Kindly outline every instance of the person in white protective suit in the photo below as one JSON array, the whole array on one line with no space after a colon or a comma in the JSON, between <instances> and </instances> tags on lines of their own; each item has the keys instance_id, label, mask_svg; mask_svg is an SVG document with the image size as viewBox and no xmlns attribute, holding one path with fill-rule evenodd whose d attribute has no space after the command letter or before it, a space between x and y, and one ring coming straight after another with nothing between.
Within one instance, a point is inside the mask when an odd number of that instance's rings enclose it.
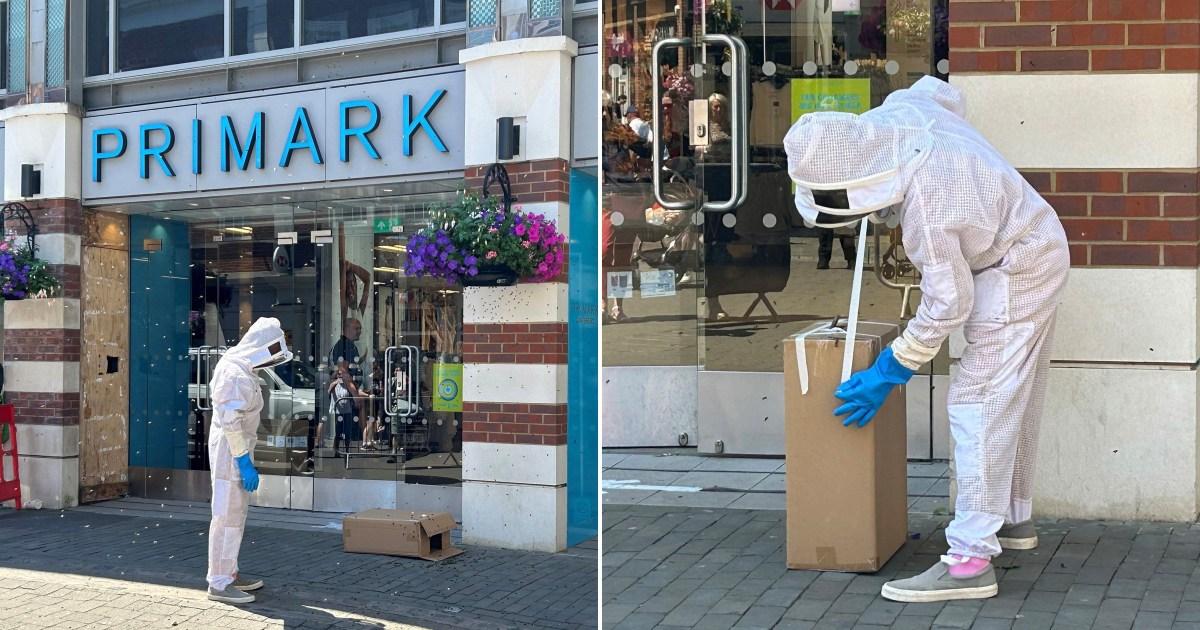
<instances>
[{"instance_id":1,"label":"person in white protective suit","mask_svg":"<svg viewBox=\"0 0 1200 630\"><path fill-rule=\"evenodd\" d=\"M239 576L238 559L249 503L249 494L257 490L259 477L252 460L263 401L259 379L254 371L289 362L292 358L278 319L260 318L252 324L239 343L224 354L215 367L209 386L213 415L208 443L212 486L212 516L208 539L208 599L237 604L254 602L255 596L247 592L262 588L263 582Z\"/></svg>"},{"instance_id":2,"label":"person in white protective suit","mask_svg":"<svg viewBox=\"0 0 1200 630\"><path fill-rule=\"evenodd\" d=\"M902 226L904 250L921 274L922 299L913 319L870 368L854 374L835 393L845 403L835 411L847 426L866 426L891 391L936 356L950 333L962 327L967 344L948 393L948 411L953 438L958 492L953 520L945 530L950 552L936 565L918 577L886 583L881 595L896 601L921 602L992 597L998 589L990 559L1006 548L1032 549L1038 542L1031 520L1031 497L1038 428L1044 400L1054 319L1070 266L1067 238L1054 210L966 120L960 91L940 80L925 76L911 88L892 93L880 107L860 115L826 112L805 115L788 131L784 142L798 210L808 224L826 227L848 226L862 219Z\"/></svg>"}]
</instances>

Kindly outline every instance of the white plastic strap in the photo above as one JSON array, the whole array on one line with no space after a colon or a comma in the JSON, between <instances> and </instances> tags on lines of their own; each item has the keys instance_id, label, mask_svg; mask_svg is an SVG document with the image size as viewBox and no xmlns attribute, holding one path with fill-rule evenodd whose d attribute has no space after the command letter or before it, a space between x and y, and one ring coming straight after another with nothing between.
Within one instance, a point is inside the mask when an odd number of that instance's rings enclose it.
<instances>
[{"instance_id":1,"label":"white plastic strap","mask_svg":"<svg viewBox=\"0 0 1200 630\"><path fill-rule=\"evenodd\" d=\"M810 335L819 333L836 332L845 334L844 330L840 328L832 326L823 326L818 328L813 328L807 331L794 335L795 345L795 354L802 395L807 395L809 388L809 376L806 355L806 338Z\"/></svg>"},{"instance_id":2,"label":"white plastic strap","mask_svg":"<svg viewBox=\"0 0 1200 630\"><path fill-rule=\"evenodd\" d=\"M868 221L863 220L860 225L849 312L849 322L846 331L846 345L844 355L841 382L845 383L851 376L854 350L854 345L857 328L860 305L862 281L868 226Z\"/></svg>"}]
</instances>

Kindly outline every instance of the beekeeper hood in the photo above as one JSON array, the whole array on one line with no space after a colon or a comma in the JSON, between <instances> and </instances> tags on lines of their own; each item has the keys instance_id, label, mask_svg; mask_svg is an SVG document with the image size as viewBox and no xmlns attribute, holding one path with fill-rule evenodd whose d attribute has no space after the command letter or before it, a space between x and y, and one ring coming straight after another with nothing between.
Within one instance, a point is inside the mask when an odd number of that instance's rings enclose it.
<instances>
[{"instance_id":1,"label":"beekeeper hood","mask_svg":"<svg viewBox=\"0 0 1200 630\"><path fill-rule=\"evenodd\" d=\"M836 112L814 112L801 117L785 135L784 145L788 160L788 173L795 185L795 204L806 224L830 228L846 226L865 218L877 223L886 222L894 226L899 221L898 206L904 199L913 170L927 157L932 143L929 125L915 127L865 115Z\"/></svg>"},{"instance_id":2,"label":"beekeeper hood","mask_svg":"<svg viewBox=\"0 0 1200 630\"><path fill-rule=\"evenodd\" d=\"M251 326L236 346L227 351L227 355L243 360L254 369L268 368L285 363L291 360L293 356L287 347L284 335L279 320L274 318L259 318Z\"/></svg>"}]
</instances>

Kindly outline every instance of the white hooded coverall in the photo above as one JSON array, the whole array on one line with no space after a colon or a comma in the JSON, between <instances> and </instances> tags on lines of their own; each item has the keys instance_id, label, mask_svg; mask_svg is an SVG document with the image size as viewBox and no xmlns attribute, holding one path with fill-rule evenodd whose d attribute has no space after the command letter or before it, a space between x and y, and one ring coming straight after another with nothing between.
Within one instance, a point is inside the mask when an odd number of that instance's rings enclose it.
<instances>
[{"instance_id":1,"label":"white hooded coverall","mask_svg":"<svg viewBox=\"0 0 1200 630\"><path fill-rule=\"evenodd\" d=\"M249 329L238 344L226 351L215 367L209 386L213 414L208 442L212 489L212 516L209 533L207 582L211 588L222 590L231 584L238 569L238 559L249 503L249 493L244 489L235 459L245 453L253 454L263 401L259 378L253 371L263 363L261 357L271 355L265 350L274 342L282 343L283 334L278 319L261 317ZM282 352L291 358L284 344Z\"/></svg>"},{"instance_id":2,"label":"white hooded coverall","mask_svg":"<svg viewBox=\"0 0 1200 630\"><path fill-rule=\"evenodd\" d=\"M905 252L920 272L922 299L915 315L892 347L896 360L914 371L933 358L951 333L962 326L967 345L948 391L948 409L954 447L957 494L954 519L946 530L951 554L987 558L1000 554L996 533L1003 524L1029 521L1038 428L1044 400L1054 319L1070 265L1067 238L1054 210L965 119L961 92L941 80L926 76L909 89L893 92L881 106L860 116L811 114L798 121L784 138L793 180L823 183L852 182L897 169L894 183L903 194L900 221Z\"/></svg>"}]
</instances>

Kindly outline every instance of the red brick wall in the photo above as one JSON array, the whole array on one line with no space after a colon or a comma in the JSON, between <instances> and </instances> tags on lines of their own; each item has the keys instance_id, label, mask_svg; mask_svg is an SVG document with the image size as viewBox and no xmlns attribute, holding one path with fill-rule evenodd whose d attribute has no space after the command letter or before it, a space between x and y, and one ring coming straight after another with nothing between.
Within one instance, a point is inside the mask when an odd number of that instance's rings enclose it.
<instances>
[{"instance_id":1,"label":"red brick wall","mask_svg":"<svg viewBox=\"0 0 1200 630\"><path fill-rule=\"evenodd\" d=\"M503 324L464 324L463 361L469 363L566 364L567 347L567 325L563 323L507 323Z\"/></svg>"},{"instance_id":2,"label":"red brick wall","mask_svg":"<svg viewBox=\"0 0 1200 630\"><path fill-rule=\"evenodd\" d=\"M37 226L39 234L60 234L81 235L83 226L83 211L80 202L74 199L58 198L50 198L20 202L29 208ZM15 222L11 222L7 227L13 228L18 234L25 234L24 227Z\"/></svg>"},{"instance_id":3,"label":"red brick wall","mask_svg":"<svg viewBox=\"0 0 1200 630\"><path fill-rule=\"evenodd\" d=\"M1110 72L1159 71L1194 72L1200 68L1200 0L1056 0L984 2L952 0L950 6L951 73L1049 72Z\"/></svg>"},{"instance_id":4,"label":"red brick wall","mask_svg":"<svg viewBox=\"0 0 1200 630\"><path fill-rule=\"evenodd\" d=\"M465 402L464 407L463 424L463 440L476 442L557 445L567 444L567 410L565 405L479 403Z\"/></svg>"},{"instance_id":5,"label":"red brick wall","mask_svg":"<svg viewBox=\"0 0 1200 630\"><path fill-rule=\"evenodd\" d=\"M1126 266L1197 267L1200 262L1200 170L1169 171L1064 171L1025 171L1024 176L1052 204L1062 221L1071 245L1072 265L1077 266Z\"/></svg>"},{"instance_id":6,"label":"red brick wall","mask_svg":"<svg viewBox=\"0 0 1200 630\"><path fill-rule=\"evenodd\" d=\"M6 402L14 405L15 419L18 424L70 426L79 424L80 412L80 393L45 393L23 392L5 392Z\"/></svg>"},{"instance_id":7,"label":"red brick wall","mask_svg":"<svg viewBox=\"0 0 1200 630\"><path fill-rule=\"evenodd\" d=\"M517 198L517 204L556 201L565 203L569 202L569 166L565 160L553 159L504 164L509 176L512 194ZM469 191L480 191L484 177L490 165L467 167L465 174L465 185ZM492 184L491 189L492 194L500 195L500 190L498 184Z\"/></svg>"},{"instance_id":8,"label":"red brick wall","mask_svg":"<svg viewBox=\"0 0 1200 630\"><path fill-rule=\"evenodd\" d=\"M11 361L80 361L81 338L79 330L53 329L12 329L5 332L4 345L5 359Z\"/></svg>"},{"instance_id":9,"label":"red brick wall","mask_svg":"<svg viewBox=\"0 0 1200 630\"><path fill-rule=\"evenodd\" d=\"M26 361L59 361L76 364L80 360L81 344L81 331L54 328L32 329L8 329L4 331L4 359L13 363L10 369L30 369L19 364ZM6 401L15 405L16 422L25 424L78 425L80 420L80 397L78 393L62 394L10 391L6 392ZM83 208L77 199L52 198L23 202L31 211L40 235L65 234L82 236L84 224ZM53 264L48 267L62 284L61 297L77 299L81 297L81 267L76 264ZM22 235L25 229L10 222L9 226Z\"/></svg>"}]
</instances>

